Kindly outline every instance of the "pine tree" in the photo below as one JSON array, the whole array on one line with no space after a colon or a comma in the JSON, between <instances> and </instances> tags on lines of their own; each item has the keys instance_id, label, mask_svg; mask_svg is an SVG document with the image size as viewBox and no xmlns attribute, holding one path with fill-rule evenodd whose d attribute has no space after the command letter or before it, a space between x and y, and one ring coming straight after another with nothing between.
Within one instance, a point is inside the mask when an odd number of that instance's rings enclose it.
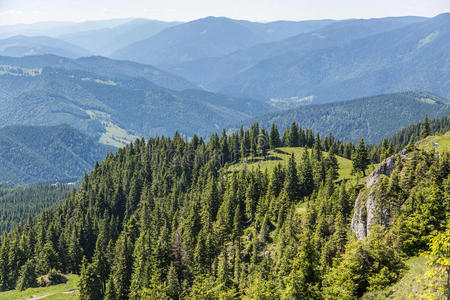
<instances>
[{"instance_id":1,"label":"pine tree","mask_svg":"<svg viewBox=\"0 0 450 300\"><path fill-rule=\"evenodd\" d=\"M355 152L353 156L353 172L361 172L365 177L365 171L367 168L369 164L368 154L367 149L365 145L364 138L362 138L359 142Z\"/></svg>"},{"instance_id":2,"label":"pine tree","mask_svg":"<svg viewBox=\"0 0 450 300\"><path fill-rule=\"evenodd\" d=\"M83 300L102 299L103 295L102 291L103 289L98 270L96 268L95 264L88 262L85 256L82 262L82 266L79 285L80 287L80 291L79 298Z\"/></svg>"},{"instance_id":3,"label":"pine tree","mask_svg":"<svg viewBox=\"0 0 450 300\"><path fill-rule=\"evenodd\" d=\"M421 126L421 130L420 137L423 139L431 135L430 122L428 116L429 115L426 115L423 122Z\"/></svg>"},{"instance_id":4,"label":"pine tree","mask_svg":"<svg viewBox=\"0 0 450 300\"><path fill-rule=\"evenodd\" d=\"M270 149L273 149L277 148L281 146L281 142L279 132L277 127L273 122L272 125L270 132L270 136L269 141Z\"/></svg>"},{"instance_id":5,"label":"pine tree","mask_svg":"<svg viewBox=\"0 0 450 300\"><path fill-rule=\"evenodd\" d=\"M178 275L174 266L172 262L171 264L168 271L167 280L167 295L172 299L179 299L181 288L178 277Z\"/></svg>"},{"instance_id":6,"label":"pine tree","mask_svg":"<svg viewBox=\"0 0 450 300\"><path fill-rule=\"evenodd\" d=\"M299 132L298 127L296 122L293 122L291 125L289 135L288 146L291 147L298 147L299 145Z\"/></svg>"},{"instance_id":7,"label":"pine tree","mask_svg":"<svg viewBox=\"0 0 450 300\"><path fill-rule=\"evenodd\" d=\"M286 193L288 198L291 203L296 203L300 200L301 196L299 183L299 179L297 173L297 166L296 166L294 154L292 154L289 160L286 175L284 189L285 187Z\"/></svg>"},{"instance_id":8,"label":"pine tree","mask_svg":"<svg viewBox=\"0 0 450 300\"><path fill-rule=\"evenodd\" d=\"M18 280L16 285L16 289L21 291L31 287L35 287L37 283L36 279L37 277L35 265L37 263L33 260L29 259L21 268Z\"/></svg>"},{"instance_id":9,"label":"pine tree","mask_svg":"<svg viewBox=\"0 0 450 300\"><path fill-rule=\"evenodd\" d=\"M301 193L304 197L308 196L313 192L314 188L314 179L312 167L309 155L307 150L306 147L301 157L300 170L299 181L300 183Z\"/></svg>"}]
</instances>

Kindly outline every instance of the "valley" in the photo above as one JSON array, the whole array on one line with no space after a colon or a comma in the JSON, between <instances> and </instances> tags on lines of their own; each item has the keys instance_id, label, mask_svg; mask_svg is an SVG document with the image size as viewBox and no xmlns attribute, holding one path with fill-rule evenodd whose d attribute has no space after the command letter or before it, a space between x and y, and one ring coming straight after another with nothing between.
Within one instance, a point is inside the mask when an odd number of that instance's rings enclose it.
<instances>
[{"instance_id":1,"label":"valley","mask_svg":"<svg viewBox=\"0 0 450 300\"><path fill-rule=\"evenodd\" d=\"M189 2L80 2L38 3L25 0L0 4L0 299L146 300L305 299L312 300L450 299L450 188L450 7L435 0L426 3L387 3L335 2L277 1L211 3Z\"/></svg>"}]
</instances>

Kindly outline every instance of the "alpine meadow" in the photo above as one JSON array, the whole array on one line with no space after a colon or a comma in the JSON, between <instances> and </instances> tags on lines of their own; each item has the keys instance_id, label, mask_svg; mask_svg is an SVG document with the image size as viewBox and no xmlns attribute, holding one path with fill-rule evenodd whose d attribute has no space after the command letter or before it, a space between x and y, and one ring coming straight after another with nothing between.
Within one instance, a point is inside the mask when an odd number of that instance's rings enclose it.
<instances>
[{"instance_id":1,"label":"alpine meadow","mask_svg":"<svg viewBox=\"0 0 450 300\"><path fill-rule=\"evenodd\" d=\"M311 2L280 0L210 2L205 0L181 1L54 1L6 0L0 4L0 300L26 299L137 300L144 299L253 300L374 300L393 299L450 300L450 3L441 0L364 3L356 0Z\"/></svg>"}]
</instances>

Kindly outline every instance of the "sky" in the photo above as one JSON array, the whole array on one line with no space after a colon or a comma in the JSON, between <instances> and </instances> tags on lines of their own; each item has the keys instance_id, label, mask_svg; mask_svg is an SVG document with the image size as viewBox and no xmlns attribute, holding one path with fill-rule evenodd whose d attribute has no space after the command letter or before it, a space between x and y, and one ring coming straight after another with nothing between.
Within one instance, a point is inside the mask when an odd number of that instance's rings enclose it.
<instances>
[{"instance_id":1,"label":"sky","mask_svg":"<svg viewBox=\"0 0 450 300\"><path fill-rule=\"evenodd\" d=\"M42 21L77 21L138 17L168 21L186 21L209 16L223 16L238 19L243 19L256 21L295 20L365 18L392 16L417 15L430 17L445 12L450 12L450 0L70 0L0 0L0 25L26 23L32 23Z\"/></svg>"}]
</instances>

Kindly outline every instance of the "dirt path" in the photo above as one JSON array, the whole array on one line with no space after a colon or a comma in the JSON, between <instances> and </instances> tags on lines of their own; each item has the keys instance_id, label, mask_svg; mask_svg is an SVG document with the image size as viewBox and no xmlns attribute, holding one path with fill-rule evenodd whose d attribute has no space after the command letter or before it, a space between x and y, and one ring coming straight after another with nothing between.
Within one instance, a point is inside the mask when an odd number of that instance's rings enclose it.
<instances>
[{"instance_id":1,"label":"dirt path","mask_svg":"<svg viewBox=\"0 0 450 300\"><path fill-rule=\"evenodd\" d=\"M34 297L23 299L26 300L34 300L43 299L43 298L57 294L69 294L73 293L77 291L77 289L75 289L71 290L62 292L49 293L44 295L38 296L32 296Z\"/></svg>"}]
</instances>

